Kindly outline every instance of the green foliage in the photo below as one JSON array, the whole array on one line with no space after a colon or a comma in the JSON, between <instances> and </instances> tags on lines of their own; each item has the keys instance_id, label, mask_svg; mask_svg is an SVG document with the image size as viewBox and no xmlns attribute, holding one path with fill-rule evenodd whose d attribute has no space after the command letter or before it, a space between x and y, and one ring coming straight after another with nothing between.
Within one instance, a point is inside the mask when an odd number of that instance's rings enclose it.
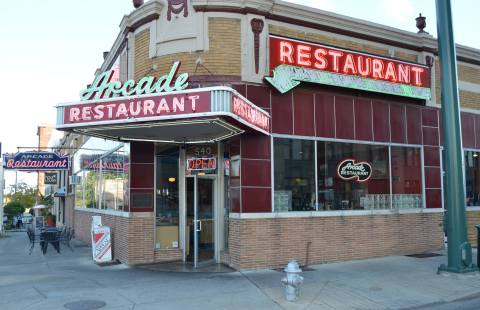
<instances>
[{"instance_id":1,"label":"green foliage","mask_svg":"<svg viewBox=\"0 0 480 310\"><path fill-rule=\"evenodd\" d=\"M22 182L17 184L16 188L15 190L15 186L11 186L9 194L6 195L7 199L12 202L19 202L24 208L28 208L33 207L36 203L37 193L37 189L28 185L28 184Z\"/></svg>"},{"instance_id":2,"label":"green foliage","mask_svg":"<svg viewBox=\"0 0 480 310\"><path fill-rule=\"evenodd\" d=\"M48 197L42 196L40 193L40 199L39 204L46 205L44 206L52 207L54 203L53 196L46 196Z\"/></svg>"},{"instance_id":3,"label":"green foliage","mask_svg":"<svg viewBox=\"0 0 480 310\"><path fill-rule=\"evenodd\" d=\"M5 205L4 208L4 213L9 219L14 218L12 217L19 214L23 214L25 212L25 208L23 204L17 201L11 201Z\"/></svg>"}]
</instances>

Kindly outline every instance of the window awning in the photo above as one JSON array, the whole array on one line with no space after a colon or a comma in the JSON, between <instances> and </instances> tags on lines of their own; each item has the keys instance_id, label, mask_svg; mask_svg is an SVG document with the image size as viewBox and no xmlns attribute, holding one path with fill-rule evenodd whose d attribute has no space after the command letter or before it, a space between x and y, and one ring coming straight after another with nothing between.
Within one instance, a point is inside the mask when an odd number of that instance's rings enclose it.
<instances>
[{"instance_id":1,"label":"window awning","mask_svg":"<svg viewBox=\"0 0 480 310\"><path fill-rule=\"evenodd\" d=\"M56 197L65 197L66 193L66 191L65 187L62 187L60 188L56 191L54 192L53 196Z\"/></svg>"},{"instance_id":2,"label":"window awning","mask_svg":"<svg viewBox=\"0 0 480 310\"><path fill-rule=\"evenodd\" d=\"M142 141L188 143L199 143L219 141L246 131L254 131L268 135L270 131L270 115L229 87L212 87L193 89L179 92L159 93L145 95L85 101L57 105L57 129L72 131L87 135L125 141Z\"/></svg>"}]
</instances>

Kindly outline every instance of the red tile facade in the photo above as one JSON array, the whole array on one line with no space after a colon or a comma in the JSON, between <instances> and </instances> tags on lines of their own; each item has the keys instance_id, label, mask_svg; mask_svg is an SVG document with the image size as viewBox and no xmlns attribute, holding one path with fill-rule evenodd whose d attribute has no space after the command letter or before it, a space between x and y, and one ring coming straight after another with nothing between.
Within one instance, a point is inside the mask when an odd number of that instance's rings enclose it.
<instances>
[{"instance_id":1,"label":"red tile facade","mask_svg":"<svg viewBox=\"0 0 480 310\"><path fill-rule=\"evenodd\" d=\"M343 139L354 139L354 119L353 98L344 96L335 96L335 100L334 104L335 108L335 118L336 138Z\"/></svg>"},{"instance_id":2,"label":"red tile facade","mask_svg":"<svg viewBox=\"0 0 480 310\"><path fill-rule=\"evenodd\" d=\"M286 94L280 94L265 85L244 85L238 84L233 87L254 103L272 114L272 133L278 134L376 142L417 145L423 145L424 155L424 170L427 208L441 208L441 180L440 133L441 121L438 109L431 108L385 99L380 100L332 91L314 92L308 89L298 88ZM255 133L245 133L229 142L230 157L237 156L240 160L239 176L230 176L230 196L231 212L271 212L271 141L269 136ZM132 143L131 152L131 196L152 194L152 205L148 207L135 205L135 199L131 198L131 211L153 211L154 166L153 159L153 143ZM463 147L470 148L480 147L480 116L462 112Z\"/></svg>"},{"instance_id":3,"label":"red tile facade","mask_svg":"<svg viewBox=\"0 0 480 310\"><path fill-rule=\"evenodd\" d=\"M130 187L130 212L154 212L154 206L154 144L146 142L131 142L131 154Z\"/></svg>"},{"instance_id":4,"label":"red tile facade","mask_svg":"<svg viewBox=\"0 0 480 310\"><path fill-rule=\"evenodd\" d=\"M335 138L335 107L334 102L335 96L331 94L319 93L315 93L315 116L316 136L320 137L331 138Z\"/></svg>"},{"instance_id":5,"label":"red tile facade","mask_svg":"<svg viewBox=\"0 0 480 310\"><path fill-rule=\"evenodd\" d=\"M354 102L355 131L355 139L360 140L373 141L373 127L372 104L371 100L365 99L355 99Z\"/></svg>"},{"instance_id":6,"label":"red tile facade","mask_svg":"<svg viewBox=\"0 0 480 310\"><path fill-rule=\"evenodd\" d=\"M363 95L357 96L338 91L313 92L308 89L299 87L288 93L282 95L268 88L260 87L256 89L249 85L245 87L248 97L249 89L253 89L249 97L255 105L255 97L262 101L270 99L270 104L272 120L272 133L277 134L304 136L314 136L324 138L333 138L341 140L355 140L402 144L419 145L424 145L424 161L425 187L428 193L426 200L428 208L434 208L441 207L440 132L439 110L409 103L402 103L397 100L389 101L388 96L380 100ZM242 195L241 200L242 212L270 212L271 206L267 207L271 198L263 198L266 191L271 191L271 175L267 175L267 168L270 164L270 143L265 136L257 140L251 136L247 138L242 135ZM258 190L256 199L263 199L262 204L256 203L249 205L249 197L243 196L252 192L244 189L254 185ZM464 130L480 131L480 117L470 117L470 122L465 126ZM469 143L477 144L474 137ZM262 158L265 162L253 162ZM263 185L267 189L263 191L259 190ZM259 93L265 91L264 95Z\"/></svg>"},{"instance_id":7,"label":"red tile facade","mask_svg":"<svg viewBox=\"0 0 480 310\"><path fill-rule=\"evenodd\" d=\"M373 121L374 137L374 141L379 142L390 142L390 126L389 117L390 119L389 105L384 102L374 100L372 103L373 111Z\"/></svg>"},{"instance_id":8,"label":"red tile facade","mask_svg":"<svg viewBox=\"0 0 480 310\"><path fill-rule=\"evenodd\" d=\"M269 136L257 134L244 134L241 138L241 208L242 212L271 212L271 151L270 147L271 143Z\"/></svg>"},{"instance_id":9,"label":"red tile facade","mask_svg":"<svg viewBox=\"0 0 480 310\"><path fill-rule=\"evenodd\" d=\"M467 113L461 113L461 123L462 133L465 133L462 135L462 139L463 147L466 148L475 148L476 145L475 140L475 115Z\"/></svg>"}]
</instances>

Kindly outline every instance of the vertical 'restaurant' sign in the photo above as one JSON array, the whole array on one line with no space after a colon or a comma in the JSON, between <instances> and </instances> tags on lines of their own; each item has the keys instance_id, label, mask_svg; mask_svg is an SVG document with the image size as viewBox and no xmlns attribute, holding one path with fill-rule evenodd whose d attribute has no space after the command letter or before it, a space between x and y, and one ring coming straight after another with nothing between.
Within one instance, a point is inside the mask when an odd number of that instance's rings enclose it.
<instances>
[{"instance_id":1,"label":"vertical 'restaurant' sign","mask_svg":"<svg viewBox=\"0 0 480 310\"><path fill-rule=\"evenodd\" d=\"M232 113L236 115L248 123L261 129L268 132L269 128L270 117L267 113L256 106L242 99L237 96L233 95L232 98Z\"/></svg>"}]
</instances>

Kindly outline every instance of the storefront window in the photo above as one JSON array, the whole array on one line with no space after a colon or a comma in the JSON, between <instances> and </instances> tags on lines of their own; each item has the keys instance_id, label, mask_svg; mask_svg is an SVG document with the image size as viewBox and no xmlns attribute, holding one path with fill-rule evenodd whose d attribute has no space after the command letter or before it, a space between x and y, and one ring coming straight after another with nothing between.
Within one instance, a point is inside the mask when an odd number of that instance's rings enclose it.
<instances>
[{"instance_id":1,"label":"storefront window","mask_svg":"<svg viewBox=\"0 0 480 310\"><path fill-rule=\"evenodd\" d=\"M156 247L158 249L179 248L179 149L175 146L157 146L156 157Z\"/></svg>"},{"instance_id":2,"label":"storefront window","mask_svg":"<svg viewBox=\"0 0 480 310\"><path fill-rule=\"evenodd\" d=\"M274 141L274 208L275 212L298 211L306 211L361 210L423 208L422 165L421 148L322 141L316 141L296 139L276 139ZM317 198L319 203L314 203Z\"/></svg>"},{"instance_id":3,"label":"storefront window","mask_svg":"<svg viewBox=\"0 0 480 310\"><path fill-rule=\"evenodd\" d=\"M94 138L90 138L74 156L74 171L76 171L73 177L75 186L75 206L79 208L89 208L106 209L124 211L128 210L129 201L128 196L129 166L129 144L122 143Z\"/></svg>"},{"instance_id":4,"label":"storefront window","mask_svg":"<svg viewBox=\"0 0 480 310\"><path fill-rule=\"evenodd\" d=\"M473 151L465 151L465 174L466 196L466 206L480 206L480 171L479 152Z\"/></svg>"},{"instance_id":5,"label":"storefront window","mask_svg":"<svg viewBox=\"0 0 480 310\"><path fill-rule=\"evenodd\" d=\"M314 141L294 139L274 139L274 209L276 212L295 211L310 211L315 210L316 201L315 200L315 174Z\"/></svg>"},{"instance_id":6,"label":"storefront window","mask_svg":"<svg viewBox=\"0 0 480 310\"><path fill-rule=\"evenodd\" d=\"M408 208L423 208L422 191L421 157L421 152L420 148L398 147L391 147L392 179L392 200L393 208L403 209Z\"/></svg>"},{"instance_id":7,"label":"storefront window","mask_svg":"<svg viewBox=\"0 0 480 310\"><path fill-rule=\"evenodd\" d=\"M319 210L344 210L383 209L390 208L390 185L388 151L388 146L383 146L360 144L341 143L325 142L318 142L317 150L318 170L318 188ZM339 174L339 167L342 163L354 168L347 170L352 171L352 176ZM353 176L355 171L361 171L357 169L362 169L367 172L359 177Z\"/></svg>"}]
</instances>

